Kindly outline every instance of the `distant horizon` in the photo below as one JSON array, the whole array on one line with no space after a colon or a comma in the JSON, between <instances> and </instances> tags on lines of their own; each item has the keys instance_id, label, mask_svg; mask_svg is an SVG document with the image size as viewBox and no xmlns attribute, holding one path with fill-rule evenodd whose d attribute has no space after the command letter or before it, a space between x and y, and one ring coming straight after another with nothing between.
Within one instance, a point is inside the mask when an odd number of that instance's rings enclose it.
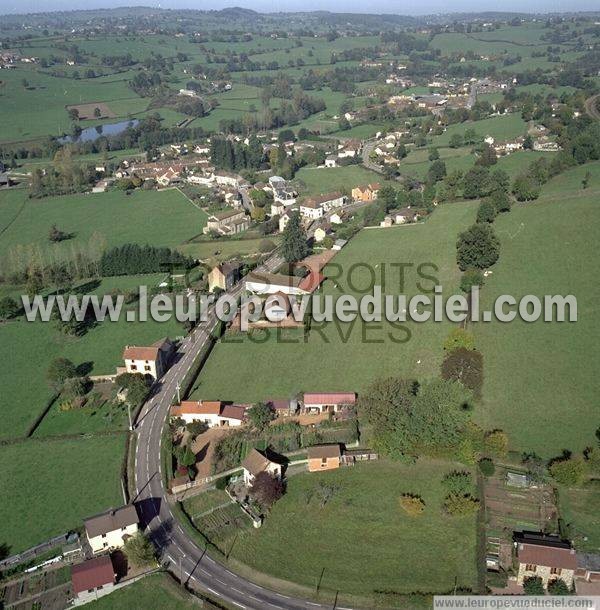
<instances>
[{"instance_id":1,"label":"distant horizon","mask_svg":"<svg viewBox=\"0 0 600 610\"><path fill-rule=\"evenodd\" d=\"M508 0L499 7L497 2L468 0L457 0L451 3L441 0L424 0L415 7L415 3L402 0L375 0L369 4L371 10L366 11L363 3L358 0L229 0L217 0L200 6L193 0L165 0L161 2L135 1L126 4L121 0L92 0L84 6L78 6L78 0L8 0L0 10L0 15L20 15L76 11L105 10L140 7L170 10L194 10L205 11L232 8L248 9L265 14L327 11L332 13L375 14L390 14L404 16L448 15L470 13L507 13L534 14L589 13L600 12L597 0L577 0L567 3L562 0Z\"/></svg>"}]
</instances>

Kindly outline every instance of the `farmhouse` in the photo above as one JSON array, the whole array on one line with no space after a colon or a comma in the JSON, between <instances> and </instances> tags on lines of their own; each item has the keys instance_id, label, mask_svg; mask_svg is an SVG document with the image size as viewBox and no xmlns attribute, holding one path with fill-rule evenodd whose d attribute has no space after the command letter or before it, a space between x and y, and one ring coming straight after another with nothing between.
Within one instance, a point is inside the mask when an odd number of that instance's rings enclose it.
<instances>
[{"instance_id":1,"label":"farmhouse","mask_svg":"<svg viewBox=\"0 0 600 610\"><path fill-rule=\"evenodd\" d=\"M339 192L335 192L327 194L309 198L300 203L300 214L307 219L314 220L323 217L324 213L329 211L334 208L342 207L345 202L345 198L343 194Z\"/></svg>"},{"instance_id":2,"label":"farmhouse","mask_svg":"<svg viewBox=\"0 0 600 610\"><path fill-rule=\"evenodd\" d=\"M338 146L338 158L354 158L360 155L362 148L362 143L358 140L353 139L346 142Z\"/></svg>"},{"instance_id":3,"label":"farmhouse","mask_svg":"<svg viewBox=\"0 0 600 610\"><path fill-rule=\"evenodd\" d=\"M71 567L71 574L72 590L74 595L78 601L90 601L101 595L105 595L113 590L116 579L116 573L109 555L105 555L99 557L93 558Z\"/></svg>"},{"instance_id":4,"label":"farmhouse","mask_svg":"<svg viewBox=\"0 0 600 610\"><path fill-rule=\"evenodd\" d=\"M317 445L308 448L308 468L309 472L318 472L320 471L336 469L340 467L342 454L339 444L334 444L332 445Z\"/></svg>"},{"instance_id":5,"label":"farmhouse","mask_svg":"<svg viewBox=\"0 0 600 610\"><path fill-rule=\"evenodd\" d=\"M390 210L388 214L392 219L395 224L403 224L413 222L418 220L419 216L418 212L414 210L409 207L403 208L394 210Z\"/></svg>"},{"instance_id":6,"label":"farmhouse","mask_svg":"<svg viewBox=\"0 0 600 610\"><path fill-rule=\"evenodd\" d=\"M85 520L84 525L88 542L93 552L97 553L108 550L122 547L128 538L134 535L138 532L138 524L139 520L135 506L130 504L117 509L113 509Z\"/></svg>"},{"instance_id":7,"label":"farmhouse","mask_svg":"<svg viewBox=\"0 0 600 610\"><path fill-rule=\"evenodd\" d=\"M517 577L517 583L522 585L526 578L534 576L540 577L545 587L555 579L562 579L568 587L572 586L575 571L577 567L577 559L576 552L569 542L561 540L556 536L526 532L516 537L517 549L517 557L519 565Z\"/></svg>"},{"instance_id":8,"label":"farmhouse","mask_svg":"<svg viewBox=\"0 0 600 610\"><path fill-rule=\"evenodd\" d=\"M171 407L170 417L181 419L187 423L198 421L205 423L210 427L239 427L245 422L245 416L246 406L239 405L225 404L220 401L183 401L180 405Z\"/></svg>"},{"instance_id":9,"label":"farmhouse","mask_svg":"<svg viewBox=\"0 0 600 610\"><path fill-rule=\"evenodd\" d=\"M240 270L243 265L239 262L231 262L227 263L222 263L213 268L208 275L208 280L209 292L213 292L217 287L225 291L232 287L239 278Z\"/></svg>"},{"instance_id":10,"label":"farmhouse","mask_svg":"<svg viewBox=\"0 0 600 610\"><path fill-rule=\"evenodd\" d=\"M355 201L366 202L370 202L376 200L380 189L380 183L373 183L371 184L358 186L352 189L352 197Z\"/></svg>"},{"instance_id":11,"label":"farmhouse","mask_svg":"<svg viewBox=\"0 0 600 610\"><path fill-rule=\"evenodd\" d=\"M324 212L323 207L316 199L309 198L300 204L300 214L305 218L310 220L314 220L318 219L322 217Z\"/></svg>"},{"instance_id":12,"label":"farmhouse","mask_svg":"<svg viewBox=\"0 0 600 610\"><path fill-rule=\"evenodd\" d=\"M229 210L212 215L208 217L207 223L203 230L205 234L212 232L219 233L225 235L231 235L239 233L249 228L250 222L246 215L244 209L240 210Z\"/></svg>"},{"instance_id":13,"label":"farmhouse","mask_svg":"<svg viewBox=\"0 0 600 610\"><path fill-rule=\"evenodd\" d=\"M280 274L263 273L251 272L245 278L245 288L247 292L257 294L274 294L281 293L285 295L301 295L306 293L301 286L302 278Z\"/></svg>"},{"instance_id":14,"label":"farmhouse","mask_svg":"<svg viewBox=\"0 0 600 610\"><path fill-rule=\"evenodd\" d=\"M123 354L123 358L125 362L125 368L127 373L138 373L152 377L155 381L159 379L163 376L167 369L175 347L173 343L167 337L158 341L151 346L147 347L131 346L126 346Z\"/></svg>"},{"instance_id":15,"label":"farmhouse","mask_svg":"<svg viewBox=\"0 0 600 610\"><path fill-rule=\"evenodd\" d=\"M251 485L258 474L262 472L266 472L272 476L280 479L282 475L282 465L273 461L268 458L261 452L254 448L253 448L242 462L244 482L247 486Z\"/></svg>"},{"instance_id":16,"label":"farmhouse","mask_svg":"<svg viewBox=\"0 0 600 610\"><path fill-rule=\"evenodd\" d=\"M307 413L335 413L341 410L345 407L354 406L356 402L356 394L352 392L343 392L339 393L304 393L303 398L303 410Z\"/></svg>"}]
</instances>

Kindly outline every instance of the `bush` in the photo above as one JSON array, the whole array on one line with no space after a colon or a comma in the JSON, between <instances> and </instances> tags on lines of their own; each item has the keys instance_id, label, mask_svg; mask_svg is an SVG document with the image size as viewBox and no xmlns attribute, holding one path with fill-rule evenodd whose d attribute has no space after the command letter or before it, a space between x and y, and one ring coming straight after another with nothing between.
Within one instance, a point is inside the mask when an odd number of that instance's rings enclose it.
<instances>
[{"instance_id":1,"label":"bush","mask_svg":"<svg viewBox=\"0 0 600 610\"><path fill-rule=\"evenodd\" d=\"M567 486L576 486L582 484L585 474L585 462L581 457L569 458L556 460L550 465L549 470L551 475L557 483Z\"/></svg>"},{"instance_id":2,"label":"bush","mask_svg":"<svg viewBox=\"0 0 600 610\"><path fill-rule=\"evenodd\" d=\"M465 471L453 471L444 476L442 483L449 494L466 494L470 492L472 485L472 478L470 473Z\"/></svg>"},{"instance_id":3,"label":"bush","mask_svg":"<svg viewBox=\"0 0 600 610\"><path fill-rule=\"evenodd\" d=\"M258 248L260 253L267 253L272 251L275 247L275 245L273 241L268 239L264 239L260 241Z\"/></svg>"},{"instance_id":4,"label":"bush","mask_svg":"<svg viewBox=\"0 0 600 610\"><path fill-rule=\"evenodd\" d=\"M564 580L558 578L548 583L548 593L552 595L570 595L571 592Z\"/></svg>"},{"instance_id":5,"label":"bush","mask_svg":"<svg viewBox=\"0 0 600 610\"><path fill-rule=\"evenodd\" d=\"M480 286L480 287L484 285L484 278L483 274L480 270L476 269L467 269L463 274L461 278L460 285L461 290L466 293L470 292L473 286Z\"/></svg>"},{"instance_id":6,"label":"bush","mask_svg":"<svg viewBox=\"0 0 600 610\"><path fill-rule=\"evenodd\" d=\"M478 463L481 473L486 477L492 476L495 472L495 468L494 464L492 460L488 458L483 458Z\"/></svg>"},{"instance_id":7,"label":"bush","mask_svg":"<svg viewBox=\"0 0 600 610\"><path fill-rule=\"evenodd\" d=\"M408 515L413 516L418 516L423 513L425 508L425 504L422 498L418 496L410 494L403 494L400 498L399 502L401 507Z\"/></svg>"},{"instance_id":8,"label":"bush","mask_svg":"<svg viewBox=\"0 0 600 610\"><path fill-rule=\"evenodd\" d=\"M486 433L484 439L484 450L487 454L500 457L506 456L508 449L508 437L506 433L500 430L496 430Z\"/></svg>"},{"instance_id":9,"label":"bush","mask_svg":"<svg viewBox=\"0 0 600 610\"><path fill-rule=\"evenodd\" d=\"M480 503L478 499L469 494L465 494L451 493L445 498L443 506L445 513L451 516L465 516L473 514L479 509Z\"/></svg>"},{"instance_id":10,"label":"bush","mask_svg":"<svg viewBox=\"0 0 600 610\"><path fill-rule=\"evenodd\" d=\"M544 595L545 591L541 577L537 576L532 576L524 579L523 586L524 591L526 595Z\"/></svg>"},{"instance_id":11,"label":"bush","mask_svg":"<svg viewBox=\"0 0 600 610\"><path fill-rule=\"evenodd\" d=\"M473 268L484 269L489 267L496 263L499 257L499 252L500 244L498 239L490 225L478 223L472 226L468 229L460 234L457 244L457 263L462 271Z\"/></svg>"}]
</instances>

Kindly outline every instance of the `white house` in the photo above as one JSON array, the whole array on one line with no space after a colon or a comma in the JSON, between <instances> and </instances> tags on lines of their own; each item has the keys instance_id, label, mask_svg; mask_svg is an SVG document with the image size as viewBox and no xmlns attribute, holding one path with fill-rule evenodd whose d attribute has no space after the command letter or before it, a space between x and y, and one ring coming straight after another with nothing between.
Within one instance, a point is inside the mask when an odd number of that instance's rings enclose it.
<instances>
[{"instance_id":1,"label":"white house","mask_svg":"<svg viewBox=\"0 0 600 610\"><path fill-rule=\"evenodd\" d=\"M337 167L337 160L335 156L328 156L325 160L325 167L328 168L333 168Z\"/></svg>"},{"instance_id":2,"label":"white house","mask_svg":"<svg viewBox=\"0 0 600 610\"><path fill-rule=\"evenodd\" d=\"M199 421L204 423L211 427L239 427L244 423L246 407L241 405L224 404L220 401L183 401L180 405L172 406L170 413L171 417L181 419L187 424L195 421Z\"/></svg>"},{"instance_id":3,"label":"white house","mask_svg":"<svg viewBox=\"0 0 600 610\"><path fill-rule=\"evenodd\" d=\"M148 347L126 346L123 356L127 373L137 373L150 376L155 380L159 379L163 376L167 369L175 346L168 338L164 338Z\"/></svg>"},{"instance_id":4,"label":"white house","mask_svg":"<svg viewBox=\"0 0 600 610\"><path fill-rule=\"evenodd\" d=\"M304 217L313 220L323 217L324 213L329 211L334 208L342 207L345 202L345 198L343 194L339 192L334 192L327 194L309 198L300 203L300 214Z\"/></svg>"},{"instance_id":5,"label":"white house","mask_svg":"<svg viewBox=\"0 0 600 610\"><path fill-rule=\"evenodd\" d=\"M300 204L300 213L303 217L311 220L315 220L323 217L324 211L323 206L318 202L314 199L308 199L301 203Z\"/></svg>"},{"instance_id":6,"label":"white house","mask_svg":"<svg viewBox=\"0 0 600 610\"><path fill-rule=\"evenodd\" d=\"M216 183L219 185L231 186L238 189L243 182L243 178L237 174L221 170L219 170L214 173Z\"/></svg>"},{"instance_id":7,"label":"white house","mask_svg":"<svg viewBox=\"0 0 600 610\"><path fill-rule=\"evenodd\" d=\"M339 145L337 154L338 158L354 158L360 155L362 148L362 143L358 140L349 140L343 144Z\"/></svg>"},{"instance_id":8,"label":"white house","mask_svg":"<svg viewBox=\"0 0 600 610\"><path fill-rule=\"evenodd\" d=\"M215 181L215 177L212 173L207 175L201 174L192 174L187 177L187 182L193 184L204 186L208 186L212 185Z\"/></svg>"},{"instance_id":9,"label":"white house","mask_svg":"<svg viewBox=\"0 0 600 610\"><path fill-rule=\"evenodd\" d=\"M269 459L262 453L256 449L254 447L242 462L244 481L245 485L250 486L253 482L256 476L262 472L266 472L276 478L280 479L282 475L282 465Z\"/></svg>"},{"instance_id":10,"label":"white house","mask_svg":"<svg viewBox=\"0 0 600 610\"><path fill-rule=\"evenodd\" d=\"M134 505L127 505L117 509L112 509L106 512L84 520L84 525L87 539L94 554L95 553L123 547L128 538L135 535L138 531L138 527L139 519Z\"/></svg>"},{"instance_id":11,"label":"white house","mask_svg":"<svg viewBox=\"0 0 600 610\"><path fill-rule=\"evenodd\" d=\"M303 400L304 411L308 413L332 413L340 411L344 407L356 405L356 394L352 392L345 392L335 393L329 392L327 393L304 393Z\"/></svg>"}]
</instances>

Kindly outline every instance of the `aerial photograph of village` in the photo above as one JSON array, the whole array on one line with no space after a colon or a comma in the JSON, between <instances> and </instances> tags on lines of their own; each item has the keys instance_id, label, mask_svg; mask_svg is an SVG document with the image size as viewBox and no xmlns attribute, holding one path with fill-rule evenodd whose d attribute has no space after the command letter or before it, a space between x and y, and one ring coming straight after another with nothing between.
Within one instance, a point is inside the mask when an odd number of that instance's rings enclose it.
<instances>
[{"instance_id":1,"label":"aerial photograph of village","mask_svg":"<svg viewBox=\"0 0 600 610\"><path fill-rule=\"evenodd\" d=\"M60 610L86 605L91 610L418 610L449 608L600 608L600 2L596 0L421 0L235 0L169 0L162 4L131 0L2 0L0 15L0 610Z\"/></svg>"}]
</instances>

